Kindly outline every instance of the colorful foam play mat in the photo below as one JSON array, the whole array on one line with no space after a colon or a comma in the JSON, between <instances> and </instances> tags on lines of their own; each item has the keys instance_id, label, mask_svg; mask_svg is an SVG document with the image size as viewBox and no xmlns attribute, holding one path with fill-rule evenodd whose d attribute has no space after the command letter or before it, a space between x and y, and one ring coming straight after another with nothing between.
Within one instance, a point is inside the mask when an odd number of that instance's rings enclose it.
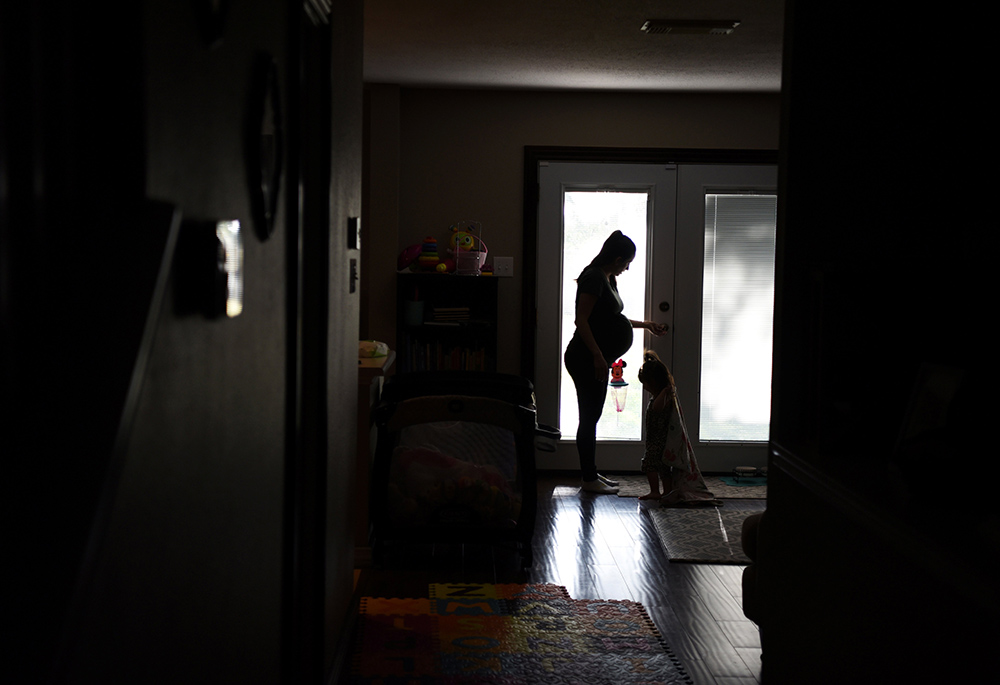
<instances>
[{"instance_id":1,"label":"colorful foam play mat","mask_svg":"<svg viewBox=\"0 0 1000 685\"><path fill-rule=\"evenodd\" d=\"M390 685L417 684L490 684L519 685L613 683L617 685L668 685L693 682L657 631L641 604L624 600L571 599L564 587L548 584L430 584L426 598L361 598L349 683Z\"/></svg>"}]
</instances>

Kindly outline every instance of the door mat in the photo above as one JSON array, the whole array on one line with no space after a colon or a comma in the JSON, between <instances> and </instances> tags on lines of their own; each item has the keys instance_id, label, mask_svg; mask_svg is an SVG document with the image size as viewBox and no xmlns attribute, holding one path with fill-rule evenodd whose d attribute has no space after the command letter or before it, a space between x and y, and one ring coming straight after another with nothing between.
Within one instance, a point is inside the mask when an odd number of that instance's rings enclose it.
<instances>
[{"instance_id":1,"label":"door mat","mask_svg":"<svg viewBox=\"0 0 1000 685\"><path fill-rule=\"evenodd\" d=\"M661 507L654 507L647 510L660 541L670 561L729 564L748 564L752 561L742 552L741 537L743 520L762 509L728 509L728 505L722 508L709 507L696 509Z\"/></svg>"},{"instance_id":2,"label":"door mat","mask_svg":"<svg viewBox=\"0 0 1000 685\"><path fill-rule=\"evenodd\" d=\"M544 584L441 584L430 584L427 598L361 598L349 683L358 684L506 684L521 685L583 683L613 683L617 685L690 684L691 680L658 632L641 604L624 600L573 600L563 586Z\"/></svg>"},{"instance_id":3,"label":"door mat","mask_svg":"<svg viewBox=\"0 0 1000 685\"><path fill-rule=\"evenodd\" d=\"M719 499L766 499L767 493L766 478L760 479L741 478L740 481L757 480L763 481L750 485L732 485L724 481L727 477L721 478L717 476L704 476L704 480L709 490ZM641 474L637 475L627 474L629 475L614 475L610 477L619 482L618 497L637 497L647 494L649 490L648 482L646 476Z\"/></svg>"},{"instance_id":4,"label":"door mat","mask_svg":"<svg viewBox=\"0 0 1000 685\"><path fill-rule=\"evenodd\" d=\"M767 482L767 477L755 476L750 477L742 476L738 477L734 476L722 476L717 478L723 483L728 486L744 488L758 486L766 486Z\"/></svg>"}]
</instances>

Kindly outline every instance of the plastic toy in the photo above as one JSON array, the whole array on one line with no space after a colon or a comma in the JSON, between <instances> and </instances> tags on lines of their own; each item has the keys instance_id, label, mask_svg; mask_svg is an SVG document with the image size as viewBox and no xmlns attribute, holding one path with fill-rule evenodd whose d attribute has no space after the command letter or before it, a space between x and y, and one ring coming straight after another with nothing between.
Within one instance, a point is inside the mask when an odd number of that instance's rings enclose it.
<instances>
[{"instance_id":1,"label":"plastic toy","mask_svg":"<svg viewBox=\"0 0 1000 685\"><path fill-rule=\"evenodd\" d=\"M482 232L480 222L470 221L461 223L451 226L450 247L449 252L454 259L456 266L456 273L460 275L480 275L482 267L486 259L488 249L481 237Z\"/></svg>"},{"instance_id":2,"label":"plastic toy","mask_svg":"<svg viewBox=\"0 0 1000 685\"><path fill-rule=\"evenodd\" d=\"M628 365L624 360L620 359L614 363L611 368L611 378L610 385L629 385L623 379L623 368Z\"/></svg>"},{"instance_id":3,"label":"plastic toy","mask_svg":"<svg viewBox=\"0 0 1000 685\"><path fill-rule=\"evenodd\" d=\"M628 365L624 360L619 359L611 366L611 379L609 383L611 390L612 399L615 405L616 411L622 413L626 405L628 384L623 378L623 368Z\"/></svg>"},{"instance_id":4,"label":"plastic toy","mask_svg":"<svg viewBox=\"0 0 1000 685\"><path fill-rule=\"evenodd\" d=\"M397 259L397 270L401 271L407 268L412 268L413 264L421 254L422 246L421 244L415 244L407 247L402 250Z\"/></svg>"},{"instance_id":5,"label":"plastic toy","mask_svg":"<svg viewBox=\"0 0 1000 685\"><path fill-rule=\"evenodd\" d=\"M432 271L436 270L439 260L437 241L434 237L429 236L424 239L421 249L420 255L417 259L418 264L421 269Z\"/></svg>"},{"instance_id":6,"label":"plastic toy","mask_svg":"<svg viewBox=\"0 0 1000 685\"><path fill-rule=\"evenodd\" d=\"M452 233L450 238L451 250L453 253L460 250L469 251L473 250L475 246L475 236L468 232L459 230L458 224L451 227Z\"/></svg>"}]
</instances>

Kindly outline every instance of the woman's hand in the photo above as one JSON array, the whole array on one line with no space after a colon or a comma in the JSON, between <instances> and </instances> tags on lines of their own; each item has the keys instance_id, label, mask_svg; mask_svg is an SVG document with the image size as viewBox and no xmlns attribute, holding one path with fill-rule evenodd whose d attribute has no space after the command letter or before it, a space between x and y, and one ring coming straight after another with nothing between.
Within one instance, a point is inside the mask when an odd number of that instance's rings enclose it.
<instances>
[{"instance_id":1,"label":"woman's hand","mask_svg":"<svg viewBox=\"0 0 1000 685\"><path fill-rule=\"evenodd\" d=\"M606 381L608 373L609 365L601 353L594 353L593 357L596 381Z\"/></svg>"},{"instance_id":2,"label":"woman's hand","mask_svg":"<svg viewBox=\"0 0 1000 685\"><path fill-rule=\"evenodd\" d=\"M650 321L644 321L640 322L632 322L634 327L640 327L645 329L655 336L661 336L665 334L669 327L665 324L661 324Z\"/></svg>"}]
</instances>

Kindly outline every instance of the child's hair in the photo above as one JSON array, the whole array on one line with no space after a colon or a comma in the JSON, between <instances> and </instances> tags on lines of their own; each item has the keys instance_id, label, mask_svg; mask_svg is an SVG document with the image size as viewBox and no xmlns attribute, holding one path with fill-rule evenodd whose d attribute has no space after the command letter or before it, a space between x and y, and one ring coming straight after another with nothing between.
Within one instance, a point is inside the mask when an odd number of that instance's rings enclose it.
<instances>
[{"instance_id":1,"label":"child's hair","mask_svg":"<svg viewBox=\"0 0 1000 685\"><path fill-rule=\"evenodd\" d=\"M656 352L649 350L645 350L643 357L643 363L638 372L638 378L641 383L649 382L652 385L660 387L674 387L674 380L670 372L665 365L659 358Z\"/></svg>"}]
</instances>

